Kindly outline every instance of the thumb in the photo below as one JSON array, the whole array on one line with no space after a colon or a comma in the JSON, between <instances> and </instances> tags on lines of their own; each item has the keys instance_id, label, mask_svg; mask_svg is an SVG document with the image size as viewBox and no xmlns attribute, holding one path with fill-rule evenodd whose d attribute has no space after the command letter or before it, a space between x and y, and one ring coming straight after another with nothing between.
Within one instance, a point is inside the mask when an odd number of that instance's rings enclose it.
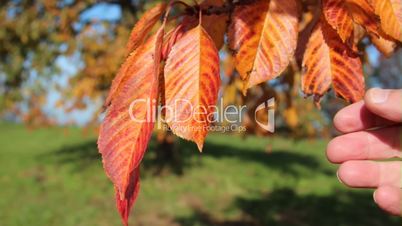
<instances>
[{"instance_id":1,"label":"thumb","mask_svg":"<svg viewBox=\"0 0 402 226\"><path fill-rule=\"evenodd\" d=\"M368 90L364 98L365 102L365 106L369 109L368 110L377 115L383 118L396 122L402 122L402 89L397 90L385 89L375 88Z\"/></svg>"}]
</instances>

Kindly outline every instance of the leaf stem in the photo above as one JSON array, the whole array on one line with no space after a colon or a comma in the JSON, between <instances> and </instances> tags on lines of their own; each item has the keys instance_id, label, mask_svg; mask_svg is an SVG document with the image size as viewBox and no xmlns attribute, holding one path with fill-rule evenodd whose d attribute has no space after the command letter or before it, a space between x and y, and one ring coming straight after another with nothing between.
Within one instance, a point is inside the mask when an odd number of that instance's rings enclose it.
<instances>
[{"instance_id":1,"label":"leaf stem","mask_svg":"<svg viewBox=\"0 0 402 226\"><path fill-rule=\"evenodd\" d=\"M172 1L168 4L172 7L172 6L177 4L185 6L187 8L192 8L192 6L191 6L186 3L182 1L178 1L180 0L176 1Z\"/></svg>"}]
</instances>

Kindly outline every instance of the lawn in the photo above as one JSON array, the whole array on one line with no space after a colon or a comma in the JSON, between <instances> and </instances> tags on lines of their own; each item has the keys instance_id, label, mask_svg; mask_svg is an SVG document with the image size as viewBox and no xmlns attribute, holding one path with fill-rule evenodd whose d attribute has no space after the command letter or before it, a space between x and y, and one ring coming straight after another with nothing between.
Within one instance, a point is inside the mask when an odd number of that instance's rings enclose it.
<instances>
[{"instance_id":1,"label":"lawn","mask_svg":"<svg viewBox=\"0 0 402 226\"><path fill-rule=\"evenodd\" d=\"M297 141L281 138L265 138L249 137L245 139L235 136L213 134L208 137L203 154L198 153L195 145L184 141L176 142L181 156L178 163L163 165L155 159L154 143L152 144L142 169L142 187L137 203L130 219L131 225L158 226L261 226L375 226L402 226L401 218L387 216L372 203L372 191L352 190L346 188L337 181L335 174L336 168L327 162L324 153L326 140ZM0 226L120 226L120 220L115 208L113 186L104 174L96 147L96 134L89 135L76 128L48 128L29 130L20 125L0 123ZM160 173L156 174L160 168L164 169Z\"/></svg>"}]
</instances>

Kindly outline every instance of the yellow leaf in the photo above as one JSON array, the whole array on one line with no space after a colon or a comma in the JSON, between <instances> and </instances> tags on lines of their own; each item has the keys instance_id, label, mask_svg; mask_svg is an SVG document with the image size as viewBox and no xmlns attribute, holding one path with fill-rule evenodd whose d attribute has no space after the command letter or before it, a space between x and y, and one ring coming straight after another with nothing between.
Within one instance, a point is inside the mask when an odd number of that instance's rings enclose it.
<instances>
[{"instance_id":1,"label":"yellow leaf","mask_svg":"<svg viewBox=\"0 0 402 226\"><path fill-rule=\"evenodd\" d=\"M402 41L402 4L400 0L371 0L376 14L380 17L381 22L381 26L384 32L390 36L397 40Z\"/></svg>"}]
</instances>

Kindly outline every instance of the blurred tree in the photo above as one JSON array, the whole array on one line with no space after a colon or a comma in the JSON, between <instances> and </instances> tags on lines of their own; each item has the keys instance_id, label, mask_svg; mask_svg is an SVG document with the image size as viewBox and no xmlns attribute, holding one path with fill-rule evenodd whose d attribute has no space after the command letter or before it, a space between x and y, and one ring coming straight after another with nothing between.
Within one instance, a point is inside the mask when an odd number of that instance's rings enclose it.
<instances>
[{"instance_id":1,"label":"blurred tree","mask_svg":"<svg viewBox=\"0 0 402 226\"><path fill-rule=\"evenodd\" d=\"M374 74L378 80L377 80L373 82L378 83L384 87L396 89L402 87L402 79L401 75L402 71L402 51L398 51L392 58L380 57L380 61L374 73Z\"/></svg>"},{"instance_id":2,"label":"blurred tree","mask_svg":"<svg viewBox=\"0 0 402 226\"><path fill-rule=\"evenodd\" d=\"M47 92L39 92L49 90L51 78L60 72L60 67L56 62L59 57L70 57L77 54L81 63L76 65L68 65L77 69L76 75L71 78L69 89L58 88L67 98L60 101L58 107L66 107L66 100L71 101L69 109L85 108L85 97L93 99L104 96L122 60L124 52L124 47L134 23L145 9L157 1L132 0L115 0L107 1L85 0L5 0L0 2L0 51L0 80L2 96L0 100L0 109L6 109L21 113L18 108L18 103L25 98L30 109L28 113L36 115L24 117L29 120L41 116L40 112L41 104L37 101ZM117 6L121 12L118 18L90 18L82 16L101 5L107 8ZM28 94L24 96L23 90L32 77L41 78L43 82L30 83Z\"/></svg>"}]
</instances>

